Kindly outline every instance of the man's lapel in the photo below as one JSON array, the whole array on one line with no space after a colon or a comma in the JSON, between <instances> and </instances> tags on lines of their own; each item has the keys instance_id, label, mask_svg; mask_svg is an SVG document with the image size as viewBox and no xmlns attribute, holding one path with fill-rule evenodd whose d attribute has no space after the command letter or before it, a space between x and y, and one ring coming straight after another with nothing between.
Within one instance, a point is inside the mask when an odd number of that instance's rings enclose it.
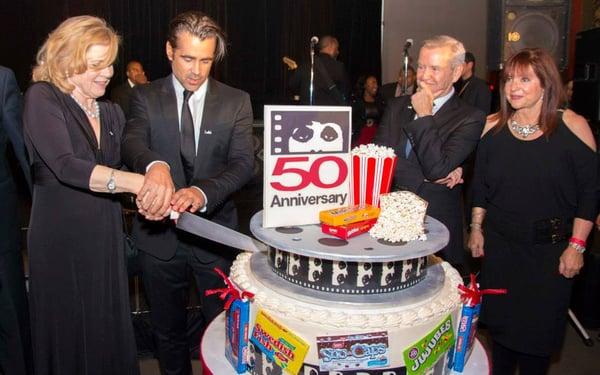
<instances>
[{"instance_id":1,"label":"man's lapel","mask_svg":"<svg viewBox=\"0 0 600 375\"><path fill-rule=\"evenodd\" d=\"M169 142L176 142L178 151L180 148L179 115L179 110L177 107L177 102L171 74L164 81L161 90L161 94L159 98L160 103L165 126L165 131L169 137Z\"/></svg>"},{"instance_id":2,"label":"man's lapel","mask_svg":"<svg viewBox=\"0 0 600 375\"><path fill-rule=\"evenodd\" d=\"M405 108L401 111L399 120L398 124L402 124L403 127L410 122L414 121L416 113L413 108L410 100L410 96L406 96L407 100L405 100ZM399 157L410 160L417 157L414 152L415 151L411 151L407 158L406 153L406 145L409 141L404 130L402 129L399 130L400 138L398 142L401 146L399 151L402 155L396 155Z\"/></svg>"},{"instance_id":3,"label":"man's lapel","mask_svg":"<svg viewBox=\"0 0 600 375\"><path fill-rule=\"evenodd\" d=\"M209 77L207 83L207 88L203 110L200 130L200 134L198 136L198 143L196 159L194 167L194 175L198 176L200 167L204 161L207 161L210 156L205 153L211 148L205 146L208 144L215 141L215 127L218 123L216 115L217 116L222 105L221 101L224 100L219 94L218 90L215 85L213 80Z\"/></svg>"},{"instance_id":4,"label":"man's lapel","mask_svg":"<svg viewBox=\"0 0 600 375\"><path fill-rule=\"evenodd\" d=\"M173 84L173 76L169 75L163 82L158 98L162 120L164 138L159 142L163 142L163 146L168 154L168 158L172 164L171 169L175 184L179 187L185 186L185 175L183 169L183 164L181 159L180 144L181 138L179 128L179 109L177 105L177 101Z\"/></svg>"},{"instance_id":5,"label":"man's lapel","mask_svg":"<svg viewBox=\"0 0 600 375\"><path fill-rule=\"evenodd\" d=\"M435 124L439 129L448 123L448 118L451 116L458 104L458 96L455 92L450 99L438 110L434 116L435 120Z\"/></svg>"},{"instance_id":6,"label":"man's lapel","mask_svg":"<svg viewBox=\"0 0 600 375\"><path fill-rule=\"evenodd\" d=\"M201 131L199 137L199 142L206 141L210 141L211 135L215 125L216 119L215 115L218 114L219 108L222 103L220 103L221 98L214 82L211 78L208 78L207 85L207 89L201 123Z\"/></svg>"}]
</instances>

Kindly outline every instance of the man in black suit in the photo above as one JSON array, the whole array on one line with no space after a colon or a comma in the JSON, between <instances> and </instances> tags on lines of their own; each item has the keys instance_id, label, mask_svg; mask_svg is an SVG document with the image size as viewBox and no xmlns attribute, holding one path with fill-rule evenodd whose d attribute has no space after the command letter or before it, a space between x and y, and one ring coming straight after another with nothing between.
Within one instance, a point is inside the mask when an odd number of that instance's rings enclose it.
<instances>
[{"instance_id":1,"label":"man in black suit","mask_svg":"<svg viewBox=\"0 0 600 375\"><path fill-rule=\"evenodd\" d=\"M130 97L135 86L145 84L148 82L145 72L142 65L139 61L133 60L127 64L126 77L127 75L127 81L111 90L111 101L119 105L127 118L129 115L129 105Z\"/></svg>"},{"instance_id":2,"label":"man in black suit","mask_svg":"<svg viewBox=\"0 0 600 375\"><path fill-rule=\"evenodd\" d=\"M406 92L403 92L404 72L403 67L399 72L397 81L384 84L380 89L380 93L383 100L387 102L389 99L405 95L413 95L416 91L416 75L415 71L413 67L409 65L407 71L407 88Z\"/></svg>"},{"instance_id":3,"label":"man in black suit","mask_svg":"<svg viewBox=\"0 0 600 375\"><path fill-rule=\"evenodd\" d=\"M350 91L350 83L343 63L337 60L339 53L339 42L335 37L327 35L320 38L318 45L318 49L319 53L315 55L314 61L313 94L313 105L329 105L338 106L349 105L350 101L349 95ZM306 105L310 104L310 64L304 64L292 74L289 84L291 91L300 96L300 104Z\"/></svg>"},{"instance_id":4,"label":"man in black suit","mask_svg":"<svg viewBox=\"0 0 600 375\"><path fill-rule=\"evenodd\" d=\"M21 120L22 98L14 74L10 69L0 66L0 251L0 374L32 374L32 369L30 331L29 318L21 252L19 226L17 215L17 190L7 157L7 147L9 140L16 157L24 173L25 179L31 190L31 179L23 141Z\"/></svg>"},{"instance_id":5,"label":"man in black suit","mask_svg":"<svg viewBox=\"0 0 600 375\"><path fill-rule=\"evenodd\" d=\"M464 260L462 211L461 206L461 165L476 147L485 122L485 115L480 111L466 104L457 97L452 84L461 76L465 50L461 42L448 36L437 36L424 42L419 54L417 73L418 92L413 95L391 99L375 138L375 143L394 148L398 158L394 178L395 188L414 192L429 202L427 214L439 220L448 227L450 234L450 242L441 252L442 257L450 263L460 266Z\"/></svg>"},{"instance_id":6,"label":"man in black suit","mask_svg":"<svg viewBox=\"0 0 600 375\"><path fill-rule=\"evenodd\" d=\"M135 88L131 100L129 118L122 147L122 156L127 166L136 172L145 173L145 183L138 195L138 206L141 213L155 221L138 218L134 221L132 234L140 251L140 262L145 288L151 307L151 317L158 343L158 357L163 374L190 374L191 369L186 332L186 308L188 288L187 271L192 270L199 290L204 318L207 323L224 310L221 301L214 297L204 298L204 290L224 287L223 281L212 269L217 266L227 274L235 252L207 240L178 231L171 220L162 220L171 210L196 212L209 219L232 228L237 227L237 212L230 195L242 187L252 177L254 160L252 136L253 118L249 94L225 85L209 77L212 64L224 57L226 45L224 33L212 19L200 12L190 11L178 15L171 21L166 50L167 57L171 61L172 75Z\"/></svg>"},{"instance_id":7,"label":"man in black suit","mask_svg":"<svg viewBox=\"0 0 600 375\"><path fill-rule=\"evenodd\" d=\"M491 97L491 92L487 83L474 75L476 61L474 55L470 52L466 52L464 65L463 69L463 73L460 80L455 84L455 88L460 98L469 104L483 111L486 115L490 113Z\"/></svg>"}]
</instances>

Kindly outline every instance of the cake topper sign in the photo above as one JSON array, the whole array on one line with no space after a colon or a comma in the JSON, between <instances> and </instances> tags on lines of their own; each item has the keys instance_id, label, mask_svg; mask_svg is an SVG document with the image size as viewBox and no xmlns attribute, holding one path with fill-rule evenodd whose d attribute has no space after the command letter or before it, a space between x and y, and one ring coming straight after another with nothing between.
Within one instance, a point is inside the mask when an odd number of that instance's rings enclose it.
<instances>
[{"instance_id":1,"label":"cake topper sign","mask_svg":"<svg viewBox=\"0 0 600 375\"><path fill-rule=\"evenodd\" d=\"M264 153L264 167L263 226L268 227L312 224L319 223L318 214L320 210L349 205L351 113L350 107L282 106L265 106Z\"/></svg>"}]
</instances>

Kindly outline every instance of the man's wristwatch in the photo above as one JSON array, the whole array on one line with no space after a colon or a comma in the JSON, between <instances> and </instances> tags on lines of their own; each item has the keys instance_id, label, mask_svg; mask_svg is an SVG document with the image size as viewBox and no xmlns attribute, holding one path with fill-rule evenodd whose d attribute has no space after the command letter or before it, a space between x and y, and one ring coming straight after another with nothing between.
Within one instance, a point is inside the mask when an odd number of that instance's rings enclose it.
<instances>
[{"instance_id":1,"label":"man's wristwatch","mask_svg":"<svg viewBox=\"0 0 600 375\"><path fill-rule=\"evenodd\" d=\"M114 169L111 169L111 171L109 179L106 186L108 190L111 194L114 194L116 191L116 184L114 176Z\"/></svg>"}]
</instances>

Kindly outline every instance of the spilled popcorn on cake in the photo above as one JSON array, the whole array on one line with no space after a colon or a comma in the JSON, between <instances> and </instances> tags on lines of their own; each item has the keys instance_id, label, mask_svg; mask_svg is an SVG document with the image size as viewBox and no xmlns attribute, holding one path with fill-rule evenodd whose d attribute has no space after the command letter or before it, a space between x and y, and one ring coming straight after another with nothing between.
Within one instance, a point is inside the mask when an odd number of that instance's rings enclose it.
<instances>
[{"instance_id":1,"label":"spilled popcorn on cake","mask_svg":"<svg viewBox=\"0 0 600 375\"><path fill-rule=\"evenodd\" d=\"M385 240L391 242L406 242L416 240L426 241L426 238L424 222L428 203L417 195L408 191L397 191L391 193L385 194L380 197L381 205L381 211L376 224L371 228L369 232L372 237Z\"/></svg>"}]
</instances>

